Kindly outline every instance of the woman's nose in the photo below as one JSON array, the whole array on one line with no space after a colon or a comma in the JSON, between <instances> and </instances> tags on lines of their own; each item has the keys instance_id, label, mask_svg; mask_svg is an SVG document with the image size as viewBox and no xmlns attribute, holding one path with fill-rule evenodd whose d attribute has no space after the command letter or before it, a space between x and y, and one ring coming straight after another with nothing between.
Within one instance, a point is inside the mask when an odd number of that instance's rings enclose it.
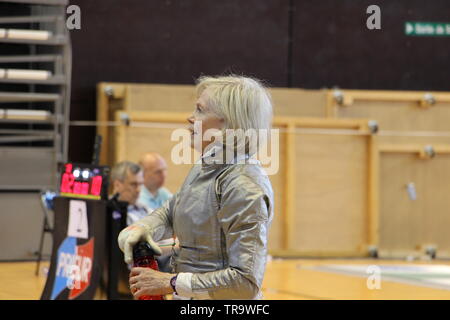
<instances>
[{"instance_id":1,"label":"woman's nose","mask_svg":"<svg viewBox=\"0 0 450 320\"><path fill-rule=\"evenodd\" d=\"M194 117L192 114L191 116L187 118L187 121L192 124L194 124L195 120L194 122Z\"/></svg>"}]
</instances>

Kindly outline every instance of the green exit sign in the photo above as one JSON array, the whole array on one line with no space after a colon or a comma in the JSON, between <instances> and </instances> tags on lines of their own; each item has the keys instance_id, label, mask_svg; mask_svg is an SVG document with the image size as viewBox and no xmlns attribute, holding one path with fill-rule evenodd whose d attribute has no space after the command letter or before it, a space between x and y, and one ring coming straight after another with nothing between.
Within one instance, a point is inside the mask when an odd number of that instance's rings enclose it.
<instances>
[{"instance_id":1,"label":"green exit sign","mask_svg":"<svg viewBox=\"0 0 450 320\"><path fill-rule=\"evenodd\" d=\"M450 23L416 22L405 22L405 34L408 36L450 36Z\"/></svg>"}]
</instances>

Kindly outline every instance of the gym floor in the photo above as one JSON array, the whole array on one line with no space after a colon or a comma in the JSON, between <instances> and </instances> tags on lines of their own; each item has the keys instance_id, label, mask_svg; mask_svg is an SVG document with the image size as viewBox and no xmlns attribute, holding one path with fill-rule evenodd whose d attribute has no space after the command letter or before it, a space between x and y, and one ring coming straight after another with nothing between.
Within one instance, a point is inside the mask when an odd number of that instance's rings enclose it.
<instances>
[{"instance_id":1,"label":"gym floor","mask_svg":"<svg viewBox=\"0 0 450 320\"><path fill-rule=\"evenodd\" d=\"M448 273L443 273L450 271L450 261L445 260L419 261L408 262L404 260L342 259L272 259L268 263L263 287L264 299L298 300L355 299L359 300L374 299L439 299L450 300L450 289ZM18 300L39 299L45 284L45 271L49 265L48 261L41 263L39 275L35 275L36 264L32 262L1 262L0 267L0 300ZM404 281L405 277L385 279L383 274L378 287L370 289L368 283L369 274L364 276L349 272L342 272L336 271L336 267L358 266L364 268L374 265L389 268L403 272L404 268L424 268L440 270L441 275L437 273L428 273L425 278L422 271L422 278L415 281ZM443 280L441 286L436 280L440 277L448 277ZM105 299L104 294L99 293L96 299ZM428 278L434 281L427 282L419 280Z\"/></svg>"}]
</instances>

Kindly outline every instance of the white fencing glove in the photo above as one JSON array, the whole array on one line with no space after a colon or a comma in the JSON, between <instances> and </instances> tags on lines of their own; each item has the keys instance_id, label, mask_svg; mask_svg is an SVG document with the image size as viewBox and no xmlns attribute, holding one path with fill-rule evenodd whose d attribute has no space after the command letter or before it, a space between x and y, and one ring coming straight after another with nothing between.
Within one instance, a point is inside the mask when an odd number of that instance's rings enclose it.
<instances>
[{"instance_id":1,"label":"white fencing glove","mask_svg":"<svg viewBox=\"0 0 450 320\"><path fill-rule=\"evenodd\" d=\"M120 248L124 254L124 259L127 264L133 264L133 247L140 241L146 241L152 248L156 255L161 255L162 252L158 245L155 243L150 235L150 233L146 226L142 224L132 224L126 228L121 231L118 237L118 243Z\"/></svg>"}]
</instances>

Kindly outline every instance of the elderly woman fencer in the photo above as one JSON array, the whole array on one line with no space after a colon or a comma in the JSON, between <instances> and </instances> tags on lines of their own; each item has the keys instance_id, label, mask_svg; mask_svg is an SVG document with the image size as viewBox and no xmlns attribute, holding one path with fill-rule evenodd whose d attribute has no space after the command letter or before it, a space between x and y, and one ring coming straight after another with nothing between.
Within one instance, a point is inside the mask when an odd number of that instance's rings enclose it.
<instances>
[{"instance_id":1,"label":"elderly woman fencer","mask_svg":"<svg viewBox=\"0 0 450 320\"><path fill-rule=\"evenodd\" d=\"M132 263L132 248L138 241L147 241L157 254L161 252L155 242L177 235L180 249L174 250L171 260L172 273L165 273L146 268L133 268L130 274L130 288L135 298L145 295L157 295L174 293L173 299L260 299L267 258L268 233L273 214L274 203L272 186L264 170L255 158L258 149L266 140L272 122L272 102L267 89L256 79L240 76L201 77L197 82L197 99L194 112L188 119L192 147L201 152L201 157L193 166L179 191L169 201L149 215L123 230L118 237L119 246L124 253L126 263Z\"/></svg>"}]
</instances>

